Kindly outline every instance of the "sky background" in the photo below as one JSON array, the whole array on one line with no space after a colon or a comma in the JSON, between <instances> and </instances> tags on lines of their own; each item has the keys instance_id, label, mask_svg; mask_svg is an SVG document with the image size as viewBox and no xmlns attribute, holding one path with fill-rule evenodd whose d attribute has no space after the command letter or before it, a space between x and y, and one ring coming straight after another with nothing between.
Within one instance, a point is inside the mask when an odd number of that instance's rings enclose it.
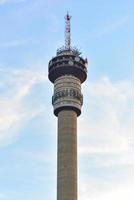
<instances>
[{"instance_id":1,"label":"sky background","mask_svg":"<svg viewBox=\"0 0 134 200\"><path fill-rule=\"evenodd\" d=\"M76 46L81 49L83 57L88 58L89 65L87 81L83 84L82 89L84 97L84 104L82 110L82 114L78 119L78 161L79 200L119 200L134 199L134 87L134 0L114 0L110 1L106 0L41 0L0 0L0 200L56 200L56 174L57 140L57 119L53 114L53 109L51 103L51 97L53 93L53 85L49 82L47 77L48 63L51 58L56 55L56 49L60 47L64 44L64 17L68 9L72 16L71 23L71 30L72 46Z\"/></svg>"}]
</instances>

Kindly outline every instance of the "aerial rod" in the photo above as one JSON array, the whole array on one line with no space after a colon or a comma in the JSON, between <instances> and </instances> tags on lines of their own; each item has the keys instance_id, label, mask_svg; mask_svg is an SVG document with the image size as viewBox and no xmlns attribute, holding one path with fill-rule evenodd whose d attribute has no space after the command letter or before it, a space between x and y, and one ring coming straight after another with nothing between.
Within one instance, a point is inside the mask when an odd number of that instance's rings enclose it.
<instances>
[{"instance_id":1,"label":"aerial rod","mask_svg":"<svg viewBox=\"0 0 134 200\"><path fill-rule=\"evenodd\" d=\"M65 49L69 50L71 46L71 24L70 23L71 17L67 11L67 13L65 17Z\"/></svg>"}]
</instances>

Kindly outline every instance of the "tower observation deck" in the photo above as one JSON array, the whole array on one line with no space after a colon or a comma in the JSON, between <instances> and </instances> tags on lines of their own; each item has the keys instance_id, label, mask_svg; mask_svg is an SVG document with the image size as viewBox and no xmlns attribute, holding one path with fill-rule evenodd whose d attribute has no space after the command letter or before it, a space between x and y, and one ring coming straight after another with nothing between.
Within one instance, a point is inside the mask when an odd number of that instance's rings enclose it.
<instances>
[{"instance_id":1,"label":"tower observation deck","mask_svg":"<svg viewBox=\"0 0 134 200\"><path fill-rule=\"evenodd\" d=\"M52 104L54 108L54 113L58 118L58 150L57 173L57 200L77 200L77 118L81 113L81 107L83 103L83 96L81 92L81 84L86 80L87 76L87 59L82 58L81 54L77 48L71 47L71 34L70 23L71 17L68 13L65 17L65 46L57 50L56 56L50 60L48 68L48 75L49 79L54 85L54 93L52 97Z\"/></svg>"}]
</instances>

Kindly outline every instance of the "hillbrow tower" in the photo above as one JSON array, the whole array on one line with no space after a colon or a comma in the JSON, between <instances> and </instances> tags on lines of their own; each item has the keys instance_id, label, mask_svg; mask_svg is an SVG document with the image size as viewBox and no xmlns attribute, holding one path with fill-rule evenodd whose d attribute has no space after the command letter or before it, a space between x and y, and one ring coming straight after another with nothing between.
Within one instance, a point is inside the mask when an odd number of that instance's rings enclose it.
<instances>
[{"instance_id":1,"label":"hillbrow tower","mask_svg":"<svg viewBox=\"0 0 134 200\"><path fill-rule=\"evenodd\" d=\"M81 84L86 80L87 76L87 59L83 59L80 55L81 54L77 48L71 48L70 25L70 21L71 17L68 13L65 17L65 46L57 50L56 56L50 60L49 65L49 76L48 74L49 79L54 85L54 93L52 97L52 104L54 108L54 113L58 118L58 149L57 172L57 200L77 200L77 118L81 113L81 107L83 103L83 96L81 92Z\"/></svg>"}]
</instances>

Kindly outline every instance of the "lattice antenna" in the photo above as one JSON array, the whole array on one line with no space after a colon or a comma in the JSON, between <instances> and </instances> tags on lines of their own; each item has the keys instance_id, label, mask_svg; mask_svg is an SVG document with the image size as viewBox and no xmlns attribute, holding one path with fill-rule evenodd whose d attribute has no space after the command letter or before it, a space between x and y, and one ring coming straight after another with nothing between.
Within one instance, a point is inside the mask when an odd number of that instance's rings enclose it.
<instances>
[{"instance_id":1,"label":"lattice antenna","mask_svg":"<svg viewBox=\"0 0 134 200\"><path fill-rule=\"evenodd\" d=\"M65 49L70 49L71 43L71 32L70 21L71 17L67 11L67 13L65 17Z\"/></svg>"}]
</instances>

